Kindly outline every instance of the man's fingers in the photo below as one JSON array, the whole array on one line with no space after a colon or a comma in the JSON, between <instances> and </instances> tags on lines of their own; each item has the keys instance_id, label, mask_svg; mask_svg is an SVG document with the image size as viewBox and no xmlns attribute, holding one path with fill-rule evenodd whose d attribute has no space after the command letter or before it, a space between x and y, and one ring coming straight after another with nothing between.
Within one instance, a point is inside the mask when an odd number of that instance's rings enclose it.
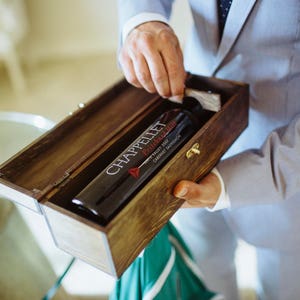
<instances>
[{"instance_id":1,"label":"man's fingers","mask_svg":"<svg viewBox=\"0 0 300 300\"><path fill-rule=\"evenodd\" d=\"M199 185L200 184L195 183L190 181L182 180L176 186L174 190L174 195L179 198L183 199L187 201L191 204L195 204L200 201L198 200L201 199L202 199L203 195L202 191Z\"/></svg>"},{"instance_id":2,"label":"man's fingers","mask_svg":"<svg viewBox=\"0 0 300 300\"><path fill-rule=\"evenodd\" d=\"M145 88L151 83L151 87L154 87L155 91L163 97L168 97L171 95L170 92L169 81L167 71L160 53L159 45L157 42L156 38L148 33L140 34L140 38L134 43L132 48L130 48L129 54L135 66L135 71L140 82ZM138 65L140 59L139 55L142 55L144 59L143 62L146 63L148 72L147 74L143 73L138 76L138 72L144 72L145 66ZM135 50L139 49L139 51Z\"/></svg>"},{"instance_id":3,"label":"man's fingers","mask_svg":"<svg viewBox=\"0 0 300 300\"><path fill-rule=\"evenodd\" d=\"M177 44L172 43L167 47L163 48L161 53L165 68L167 73L170 90L170 95L183 97L184 91L184 84L186 75L183 64L182 54L180 48Z\"/></svg>"},{"instance_id":4,"label":"man's fingers","mask_svg":"<svg viewBox=\"0 0 300 300\"><path fill-rule=\"evenodd\" d=\"M127 80L136 87L143 87L150 93L156 92L165 98L173 96L179 96L179 98L183 96L185 76L182 53L180 49L179 41L171 28L167 25L160 22L146 22L133 29L126 39L121 51L120 62Z\"/></svg>"},{"instance_id":5,"label":"man's fingers","mask_svg":"<svg viewBox=\"0 0 300 300\"><path fill-rule=\"evenodd\" d=\"M140 55L135 55L135 57L131 57L133 64L134 70L137 78L139 82L148 92L152 93L156 92L156 89L152 81L152 79L148 65L143 55L139 54Z\"/></svg>"},{"instance_id":6,"label":"man's fingers","mask_svg":"<svg viewBox=\"0 0 300 300\"><path fill-rule=\"evenodd\" d=\"M175 187L173 191L174 196L182 199L186 200L187 204L185 204L185 207L213 207L216 203L221 193L221 184L218 178L215 174L211 172L206 176L198 183L190 181L184 180L180 181Z\"/></svg>"},{"instance_id":7,"label":"man's fingers","mask_svg":"<svg viewBox=\"0 0 300 300\"><path fill-rule=\"evenodd\" d=\"M146 51L145 55L149 68L151 75L152 81L155 87L157 92L163 97L166 98L170 96L171 96L171 92L169 84L169 80L166 68L165 67L163 60L159 52L157 51Z\"/></svg>"},{"instance_id":8,"label":"man's fingers","mask_svg":"<svg viewBox=\"0 0 300 300\"><path fill-rule=\"evenodd\" d=\"M121 66L125 77L128 82L134 86L138 88L141 88L142 86L136 76L136 75L131 58L124 52L126 51L121 51L120 55L119 56L119 62Z\"/></svg>"}]
</instances>

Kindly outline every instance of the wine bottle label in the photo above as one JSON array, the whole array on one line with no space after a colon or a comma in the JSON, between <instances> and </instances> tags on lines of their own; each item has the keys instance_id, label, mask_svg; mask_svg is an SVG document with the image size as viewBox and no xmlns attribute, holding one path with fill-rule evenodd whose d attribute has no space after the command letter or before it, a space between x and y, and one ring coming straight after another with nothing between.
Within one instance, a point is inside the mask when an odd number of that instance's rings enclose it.
<instances>
[{"instance_id":1,"label":"wine bottle label","mask_svg":"<svg viewBox=\"0 0 300 300\"><path fill-rule=\"evenodd\" d=\"M146 157L153 151L161 141L177 124L175 120L171 120L168 124L163 123L159 120L152 126L136 141L123 153L106 169L106 174L112 176L117 175L125 166L125 168L132 163L132 158L134 162L142 157L140 156Z\"/></svg>"}]
</instances>

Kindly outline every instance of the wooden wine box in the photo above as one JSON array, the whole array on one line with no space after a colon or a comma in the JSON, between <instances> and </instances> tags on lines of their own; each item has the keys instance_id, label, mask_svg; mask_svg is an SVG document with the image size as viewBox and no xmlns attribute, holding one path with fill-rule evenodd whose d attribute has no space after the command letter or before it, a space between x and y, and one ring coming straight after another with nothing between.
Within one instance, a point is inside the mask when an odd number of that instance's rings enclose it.
<instances>
[{"instance_id":1,"label":"wooden wine box","mask_svg":"<svg viewBox=\"0 0 300 300\"><path fill-rule=\"evenodd\" d=\"M68 203L82 190L125 148L139 135L144 119L150 121L162 105L172 105L169 101L131 86L126 81L122 80L69 116L52 129L0 166L0 194L6 198L23 205L37 212L44 214L57 247L114 276L119 277L163 226L181 206L183 201L172 196L172 190L180 179L199 180L215 166L221 157L247 125L249 100L247 84L193 75L189 74L186 84L188 87L220 94L222 103L221 110L215 113L208 112L202 126L142 188L124 205L120 209L109 222L102 224L70 209ZM197 142L200 153L187 158L187 153Z\"/></svg>"}]
</instances>

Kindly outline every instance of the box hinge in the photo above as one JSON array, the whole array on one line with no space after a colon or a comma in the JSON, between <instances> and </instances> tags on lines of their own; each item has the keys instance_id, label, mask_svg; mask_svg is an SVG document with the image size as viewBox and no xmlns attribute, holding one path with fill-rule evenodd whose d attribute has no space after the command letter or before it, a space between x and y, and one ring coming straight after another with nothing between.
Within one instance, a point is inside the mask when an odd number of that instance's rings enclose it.
<instances>
[{"instance_id":1,"label":"box hinge","mask_svg":"<svg viewBox=\"0 0 300 300\"><path fill-rule=\"evenodd\" d=\"M54 182L53 187L62 186L64 186L68 181L68 177L69 179L70 175L68 172L65 172L63 176L61 178Z\"/></svg>"}]
</instances>

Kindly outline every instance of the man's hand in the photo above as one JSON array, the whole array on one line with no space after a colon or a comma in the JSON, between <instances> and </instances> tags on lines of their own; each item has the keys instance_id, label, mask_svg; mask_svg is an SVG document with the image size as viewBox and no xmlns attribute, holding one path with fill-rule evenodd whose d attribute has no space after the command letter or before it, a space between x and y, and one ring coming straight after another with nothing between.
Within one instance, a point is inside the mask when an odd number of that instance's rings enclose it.
<instances>
[{"instance_id":1,"label":"man's hand","mask_svg":"<svg viewBox=\"0 0 300 300\"><path fill-rule=\"evenodd\" d=\"M175 187L173 193L175 197L180 198L186 200L182 207L187 208L205 207L212 208L214 207L221 193L221 184L217 176L213 173L210 173L205 177L198 183L190 181L183 180L178 183Z\"/></svg>"},{"instance_id":2,"label":"man's hand","mask_svg":"<svg viewBox=\"0 0 300 300\"><path fill-rule=\"evenodd\" d=\"M131 31L127 37L121 50L119 56L119 60L125 76L128 82L137 87L144 87L148 92L152 93L156 92L165 98L171 97L175 100L181 100L184 92L184 84L186 76L183 63L183 57L179 42L172 29L166 24L154 21L141 24Z\"/></svg>"}]
</instances>

